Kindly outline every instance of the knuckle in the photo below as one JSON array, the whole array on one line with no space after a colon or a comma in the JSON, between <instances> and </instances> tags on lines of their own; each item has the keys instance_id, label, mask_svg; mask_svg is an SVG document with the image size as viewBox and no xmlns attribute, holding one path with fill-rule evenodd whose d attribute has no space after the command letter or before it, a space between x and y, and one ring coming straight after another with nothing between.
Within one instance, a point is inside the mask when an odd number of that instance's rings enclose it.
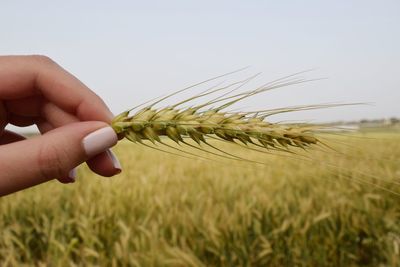
<instances>
[{"instance_id":1,"label":"knuckle","mask_svg":"<svg viewBox=\"0 0 400 267\"><path fill-rule=\"evenodd\" d=\"M40 147L37 158L38 160L37 165L38 163L39 171L41 176L47 179L52 179L61 177L66 174L67 168L66 164L67 160L67 154L66 150L61 147L59 147L54 144L45 144Z\"/></svg>"},{"instance_id":2,"label":"knuckle","mask_svg":"<svg viewBox=\"0 0 400 267\"><path fill-rule=\"evenodd\" d=\"M51 65L55 64L55 62L49 57L45 55L33 55L29 56L31 59L37 62L42 64Z\"/></svg>"}]
</instances>

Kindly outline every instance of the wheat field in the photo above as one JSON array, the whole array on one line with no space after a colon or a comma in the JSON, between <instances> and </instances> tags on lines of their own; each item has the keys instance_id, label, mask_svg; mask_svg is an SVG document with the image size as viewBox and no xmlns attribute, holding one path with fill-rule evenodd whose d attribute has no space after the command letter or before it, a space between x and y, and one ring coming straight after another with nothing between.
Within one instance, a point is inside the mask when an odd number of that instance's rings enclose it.
<instances>
[{"instance_id":1,"label":"wheat field","mask_svg":"<svg viewBox=\"0 0 400 267\"><path fill-rule=\"evenodd\" d=\"M344 154L320 151L308 152L317 160L310 162L289 157L262 155L263 165L227 160L217 161L179 157L123 141L114 148L122 163L123 173L111 179L95 176L84 166L80 167L78 181L71 185L62 185L55 181L0 199L0 266L370 266L400 266L400 136L395 133L374 133L347 137L335 137L333 142Z\"/></svg>"}]
</instances>

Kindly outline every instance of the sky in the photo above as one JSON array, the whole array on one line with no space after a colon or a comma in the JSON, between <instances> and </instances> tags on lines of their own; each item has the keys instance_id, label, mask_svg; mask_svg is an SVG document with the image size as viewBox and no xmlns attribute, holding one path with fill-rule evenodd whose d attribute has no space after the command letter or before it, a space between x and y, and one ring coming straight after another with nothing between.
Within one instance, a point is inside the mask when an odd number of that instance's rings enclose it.
<instances>
[{"instance_id":1,"label":"sky","mask_svg":"<svg viewBox=\"0 0 400 267\"><path fill-rule=\"evenodd\" d=\"M166 94L207 79L246 66L251 66L243 72L223 78L228 82L234 82L250 75L262 72L249 86L255 87L269 81L304 70L314 69L301 75L308 79L325 79L272 91L247 100L240 109L265 109L306 104L363 102L369 104L279 116L275 120L325 121L370 119L400 116L400 1L286 1L262 1L258 0L240 1L205 0L201 1L96 1L2 0L0 6L0 54L46 54L84 82L106 102L115 114L153 98ZM194 94L205 87L189 92Z\"/></svg>"}]
</instances>

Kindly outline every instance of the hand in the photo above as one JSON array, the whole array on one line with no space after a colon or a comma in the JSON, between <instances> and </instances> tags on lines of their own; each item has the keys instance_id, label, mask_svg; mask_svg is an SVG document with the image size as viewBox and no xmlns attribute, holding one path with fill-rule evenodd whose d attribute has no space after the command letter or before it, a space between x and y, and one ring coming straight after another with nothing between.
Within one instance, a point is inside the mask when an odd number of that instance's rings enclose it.
<instances>
[{"instance_id":1,"label":"hand","mask_svg":"<svg viewBox=\"0 0 400 267\"><path fill-rule=\"evenodd\" d=\"M86 160L91 170L103 176L112 176L120 172L121 168L118 161L109 148L117 143L117 134L108 126L113 116L105 104L100 98L77 79L47 57L41 56L0 56L0 196L4 195L48 181L55 178L64 183L75 182L75 167ZM15 133L4 129L8 123L18 126L36 125L42 135L27 139Z\"/></svg>"}]
</instances>

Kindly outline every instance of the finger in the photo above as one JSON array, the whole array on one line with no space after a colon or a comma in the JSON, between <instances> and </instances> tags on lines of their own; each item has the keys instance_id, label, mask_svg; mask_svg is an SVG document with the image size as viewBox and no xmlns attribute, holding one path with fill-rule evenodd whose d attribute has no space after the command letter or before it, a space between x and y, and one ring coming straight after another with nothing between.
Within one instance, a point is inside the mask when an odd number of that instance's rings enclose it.
<instances>
[{"instance_id":1,"label":"finger","mask_svg":"<svg viewBox=\"0 0 400 267\"><path fill-rule=\"evenodd\" d=\"M86 161L90 169L94 172L102 176L108 177L113 176L121 172L121 166L114 154L110 151L105 151L91 158ZM42 134L54 129L54 123L58 124L61 121L53 120L53 124L47 121L38 122L38 129ZM48 109L53 114L50 116L55 116L60 111ZM64 183L64 178L60 178L59 181ZM68 182L71 180L67 178Z\"/></svg>"},{"instance_id":2,"label":"finger","mask_svg":"<svg viewBox=\"0 0 400 267\"><path fill-rule=\"evenodd\" d=\"M54 129L55 127L52 126L49 122L42 119L41 119L36 122L36 124L38 129L41 134L47 133L48 132Z\"/></svg>"},{"instance_id":3,"label":"finger","mask_svg":"<svg viewBox=\"0 0 400 267\"><path fill-rule=\"evenodd\" d=\"M54 104L50 102L47 102L43 104L41 114L42 118L47 121L55 128L71 123L78 122L79 120L78 118L71 114L66 112Z\"/></svg>"},{"instance_id":4,"label":"finger","mask_svg":"<svg viewBox=\"0 0 400 267\"><path fill-rule=\"evenodd\" d=\"M24 97L19 99L15 99L9 100L5 102L5 106L8 112L11 113L22 116L29 117L37 117L41 115L41 110L43 99L43 98L44 97L35 95L35 96Z\"/></svg>"},{"instance_id":5,"label":"finger","mask_svg":"<svg viewBox=\"0 0 400 267\"><path fill-rule=\"evenodd\" d=\"M64 184L74 183L76 179L76 168L72 169L68 174L68 175L61 177L57 178L58 181Z\"/></svg>"},{"instance_id":6,"label":"finger","mask_svg":"<svg viewBox=\"0 0 400 267\"><path fill-rule=\"evenodd\" d=\"M56 129L43 135L22 141L0 146L0 169L3 173L0 177L0 196L4 195L45 182L58 177L65 177L76 166L90 158L104 151L117 143L117 137L113 129L106 124L101 122L90 121L70 124Z\"/></svg>"},{"instance_id":7,"label":"finger","mask_svg":"<svg viewBox=\"0 0 400 267\"><path fill-rule=\"evenodd\" d=\"M74 168L66 175L61 177L55 178L60 182L64 184L73 183L74 183L76 178L76 168ZM53 127L48 121L45 121L42 119L36 122L36 124L38 129L41 134L44 134L54 129L54 125Z\"/></svg>"},{"instance_id":8,"label":"finger","mask_svg":"<svg viewBox=\"0 0 400 267\"><path fill-rule=\"evenodd\" d=\"M18 126L23 127L28 126L33 124L37 121L40 116L42 117L56 127L62 126L66 124L79 121L78 118L64 111L60 108L54 104L45 100L40 96L34 96L13 100L9 100L5 102L6 109L9 113L8 117L9 123Z\"/></svg>"},{"instance_id":9,"label":"finger","mask_svg":"<svg viewBox=\"0 0 400 267\"><path fill-rule=\"evenodd\" d=\"M3 145L19 141L27 139L23 136L8 130L3 130L5 131L0 132L0 145Z\"/></svg>"},{"instance_id":10,"label":"finger","mask_svg":"<svg viewBox=\"0 0 400 267\"><path fill-rule=\"evenodd\" d=\"M0 58L0 97L4 99L15 99L37 95L42 95L48 100L67 112L73 114L81 120L97 120L110 122L113 116L103 101L93 92L75 77L66 71L49 58L42 56L4 56Z\"/></svg>"},{"instance_id":11,"label":"finger","mask_svg":"<svg viewBox=\"0 0 400 267\"><path fill-rule=\"evenodd\" d=\"M35 123L35 119L35 118L24 117L15 115L11 115L10 122L11 124L22 127L34 124ZM15 133L6 130L3 135L0 140L0 145L7 144L14 142L19 141L26 139L26 138ZM76 171L74 167L68 174L68 176L64 176L56 179L62 183L66 184L75 182ZM49 131L54 129L54 128L50 123L46 122L42 122L38 123L36 121L36 123L40 125L39 127L38 125L39 130L41 133L45 133Z\"/></svg>"},{"instance_id":12,"label":"finger","mask_svg":"<svg viewBox=\"0 0 400 267\"><path fill-rule=\"evenodd\" d=\"M7 118L7 113L2 101L0 101L0 131L3 130L8 123Z\"/></svg>"},{"instance_id":13,"label":"finger","mask_svg":"<svg viewBox=\"0 0 400 267\"><path fill-rule=\"evenodd\" d=\"M122 169L120 164L114 153L110 150L106 150L100 154L86 161L90 169L94 172L102 176L109 177L113 176L120 173Z\"/></svg>"}]
</instances>

